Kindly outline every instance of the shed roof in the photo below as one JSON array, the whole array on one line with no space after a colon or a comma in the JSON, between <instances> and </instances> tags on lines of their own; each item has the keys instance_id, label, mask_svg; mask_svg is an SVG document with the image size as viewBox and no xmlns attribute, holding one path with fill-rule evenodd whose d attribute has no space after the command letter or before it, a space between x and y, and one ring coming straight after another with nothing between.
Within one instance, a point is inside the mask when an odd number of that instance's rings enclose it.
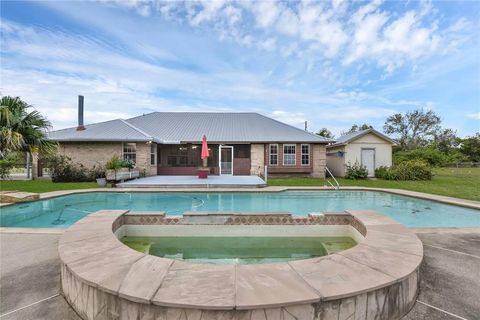
<instances>
[{"instance_id":1,"label":"shed roof","mask_svg":"<svg viewBox=\"0 0 480 320\"><path fill-rule=\"evenodd\" d=\"M146 141L150 140L160 143L200 143L204 134L210 143L215 143L292 142L328 143L333 141L256 113L224 113L202 112L155 112L125 120L120 119L88 125L84 131L76 131L76 127L51 132L49 136L52 140L63 141L131 141Z\"/></svg>"},{"instance_id":2,"label":"shed roof","mask_svg":"<svg viewBox=\"0 0 480 320\"><path fill-rule=\"evenodd\" d=\"M333 147L341 145L345 145L366 135L370 133L376 135L381 138L394 145L398 144L397 143L396 141L383 134L376 130L372 128L371 128L363 130L349 133L341 136L332 144L328 147Z\"/></svg>"}]
</instances>

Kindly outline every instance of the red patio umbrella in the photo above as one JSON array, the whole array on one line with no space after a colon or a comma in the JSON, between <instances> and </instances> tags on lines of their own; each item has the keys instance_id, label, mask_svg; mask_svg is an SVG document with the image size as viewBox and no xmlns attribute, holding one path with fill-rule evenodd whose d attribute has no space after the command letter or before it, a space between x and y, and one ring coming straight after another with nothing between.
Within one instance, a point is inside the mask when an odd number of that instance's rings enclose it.
<instances>
[{"instance_id":1,"label":"red patio umbrella","mask_svg":"<svg viewBox=\"0 0 480 320\"><path fill-rule=\"evenodd\" d=\"M203 160L203 166L206 167L207 165L207 159L209 156L209 152L207 143L207 139L205 135L204 134L202 141L201 159Z\"/></svg>"}]
</instances>

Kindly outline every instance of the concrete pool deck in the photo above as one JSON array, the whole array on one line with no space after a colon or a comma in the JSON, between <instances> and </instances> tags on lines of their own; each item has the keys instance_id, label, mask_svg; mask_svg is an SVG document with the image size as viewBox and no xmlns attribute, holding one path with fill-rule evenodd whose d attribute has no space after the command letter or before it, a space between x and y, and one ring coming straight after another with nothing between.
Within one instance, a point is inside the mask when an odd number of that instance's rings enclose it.
<instances>
[{"instance_id":1,"label":"concrete pool deck","mask_svg":"<svg viewBox=\"0 0 480 320\"><path fill-rule=\"evenodd\" d=\"M424 261L420 269L420 293L414 307L404 320L435 320L439 319L452 320L465 319L472 320L476 318L480 309L480 279L477 274L480 269L480 230L476 228L449 228L444 230L440 229L428 229L414 230L422 241L424 246ZM80 319L60 295L60 262L57 248L60 234L40 234L33 231L29 234L25 232L20 234L0 231L0 320L21 319L55 319L76 320Z\"/></svg>"},{"instance_id":2,"label":"concrete pool deck","mask_svg":"<svg viewBox=\"0 0 480 320\"><path fill-rule=\"evenodd\" d=\"M136 179L117 184L117 187L122 188L169 188L173 187L186 188L230 188L258 188L265 187L266 185L265 181L259 177L253 175L239 176L225 175L219 176L215 175L211 175L206 179L200 179L195 176L153 176Z\"/></svg>"}]
</instances>

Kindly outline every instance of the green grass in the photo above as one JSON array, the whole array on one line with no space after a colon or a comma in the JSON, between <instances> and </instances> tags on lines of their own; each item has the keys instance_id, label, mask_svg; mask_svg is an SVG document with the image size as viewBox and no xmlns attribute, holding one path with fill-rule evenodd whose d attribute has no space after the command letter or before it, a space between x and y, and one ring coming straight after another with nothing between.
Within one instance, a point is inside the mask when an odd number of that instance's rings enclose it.
<instances>
[{"instance_id":1,"label":"green grass","mask_svg":"<svg viewBox=\"0 0 480 320\"><path fill-rule=\"evenodd\" d=\"M338 179L341 186L377 187L380 188L391 188L408 190L460 198L480 201L480 168L438 168L434 170L434 178L430 181L392 181L377 179L379 180L360 180ZM268 178L268 186L323 186L326 182L322 179L308 178Z\"/></svg>"},{"instance_id":2,"label":"green grass","mask_svg":"<svg viewBox=\"0 0 480 320\"><path fill-rule=\"evenodd\" d=\"M96 188L97 186L96 182L65 183L54 183L50 181L46 180L29 180L25 181L0 181L0 191L21 191L39 193L54 191L62 190L83 189L92 188Z\"/></svg>"}]
</instances>

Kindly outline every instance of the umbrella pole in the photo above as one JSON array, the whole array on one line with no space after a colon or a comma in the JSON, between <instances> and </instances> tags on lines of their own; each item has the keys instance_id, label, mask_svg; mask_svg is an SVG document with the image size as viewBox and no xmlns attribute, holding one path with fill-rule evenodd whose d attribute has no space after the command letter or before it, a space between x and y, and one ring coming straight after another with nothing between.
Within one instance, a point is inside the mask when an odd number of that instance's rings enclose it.
<instances>
[{"instance_id":1,"label":"umbrella pole","mask_svg":"<svg viewBox=\"0 0 480 320\"><path fill-rule=\"evenodd\" d=\"M204 158L203 160L202 158L203 164L203 168L206 168L208 163L208 158Z\"/></svg>"}]
</instances>

